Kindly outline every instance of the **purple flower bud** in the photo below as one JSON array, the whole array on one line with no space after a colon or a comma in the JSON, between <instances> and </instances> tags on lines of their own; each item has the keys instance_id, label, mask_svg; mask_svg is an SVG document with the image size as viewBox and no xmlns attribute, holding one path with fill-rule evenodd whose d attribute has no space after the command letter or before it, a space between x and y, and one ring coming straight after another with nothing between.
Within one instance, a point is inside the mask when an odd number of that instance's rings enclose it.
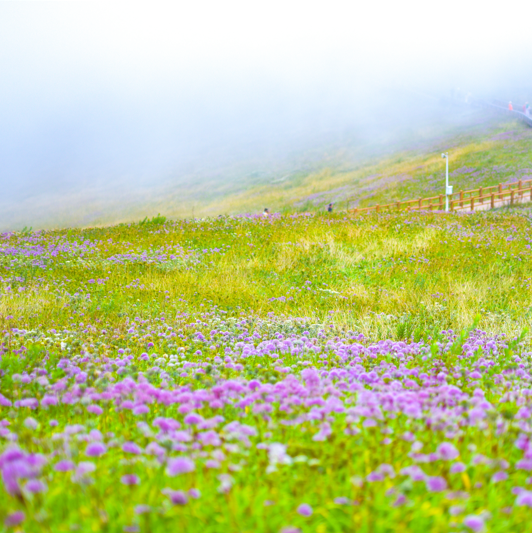
<instances>
[{"instance_id":1,"label":"purple flower bud","mask_svg":"<svg viewBox=\"0 0 532 533\"><path fill-rule=\"evenodd\" d=\"M384 479L384 475L378 472L371 472L366 478L367 481L370 482L382 481Z\"/></svg>"},{"instance_id":2,"label":"purple flower bud","mask_svg":"<svg viewBox=\"0 0 532 533\"><path fill-rule=\"evenodd\" d=\"M138 445L133 442L127 442L122 446L122 450L127 453L136 454L140 454L141 450Z\"/></svg>"},{"instance_id":3,"label":"purple flower bud","mask_svg":"<svg viewBox=\"0 0 532 533\"><path fill-rule=\"evenodd\" d=\"M133 408L133 414L137 416L149 413L149 409L146 405L142 404L143 405L139 405Z\"/></svg>"},{"instance_id":4,"label":"purple flower bud","mask_svg":"<svg viewBox=\"0 0 532 533\"><path fill-rule=\"evenodd\" d=\"M188 495L192 498L195 499L199 499L201 496L200 490L193 488L188 491Z\"/></svg>"},{"instance_id":5,"label":"purple flower bud","mask_svg":"<svg viewBox=\"0 0 532 533\"><path fill-rule=\"evenodd\" d=\"M140 481L138 476L134 474L127 474L121 477L121 483L125 485L138 485Z\"/></svg>"},{"instance_id":6,"label":"purple flower bud","mask_svg":"<svg viewBox=\"0 0 532 533\"><path fill-rule=\"evenodd\" d=\"M100 415L103 413L103 409L99 406L95 404L91 404L87 406L87 410L88 412L99 416Z\"/></svg>"},{"instance_id":7,"label":"purple flower bud","mask_svg":"<svg viewBox=\"0 0 532 533\"><path fill-rule=\"evenodd\" d=\"M532 492L524 490L518 494L515 505L519 506L523 506L532 507Z\"/></svg>"},{"instance_id":8,"label":"purple flower bud","mask_svg":"<svg viewBox=\"0 0 532 533\"><path fill-rule=\"evenodd\" d=\"M502 471L498 471L492 476L491 481L494 483L500 482L501 481L505 481L507 478L508 480L508 475L506 472Z\"/></svg>"},{"instance_id":9,"label":"purple flower bud","mask_svg":"<svg viewBox=\"0 0 532 533\"><path fill-rule=\"evenodd\" d=\"M188 501L188 497L183 491L168 489L163 489L163 493L168 496L171 502L175 505L185 505Z\"/></svg>"},{"instance_id":10,"label":"purple flower bud","mask_svg":"<svg viewBox=\"0 0 532 533\"><path fill-rule=\"evenodd\" d=\"M16 512L9 514L5 519L4 523L6 527L12 527L18 525L23 522L25 518L25 514L21 511L16 511Z\"/></svg>"},{"instance_id":11,"label":"purple flower bud","mask_svg":"<svg viewBox=\"0 0 532 533\"><path fill-rule=\"evenodd\" d=\"M461 462L457 462L452 465L450 469L450 473L460 473L465 471L466 470L466 466L462 463Z\"/></svg>"},{"instance_id":12,"label":"purple flower bud","mask_svg":"<svg viewBox=\"0 0 532 533\"><path fill-rule=\"evenodd\" d=\"M457 450L453 444L445 442L438 446L437 451L442 460L452 460L457 458L459 454L458 450Z\"/></svg>"},{"instance_id":13,"label":"purple flower bud","mask_svg":"<svg viewBox=\"0 0 532 533\"><path fill-rule=\"evenodd\" d=\"M86 449L86 454L91 457L98 457L106 453L107 449L102 443L98 442L93 442L88 445Z\"/></svg>"},{"instance_id":14,"label":"purple flower bud","mask_svg":"<svg viewBox=\"0 0 532 533\"><path fill-rule=\"evenodd\" d=\"M167 469L166 471L168 476L174 476L180 474L191 472L195 470L195 466L194 462L190 459L185 457L176 457L168 460Z\"/></svg>"},{"instance_id":15,"label":"purple flower bud","mask_svg":"<svg viewBox=\"0 0 532 533\"><path fill-rule=\"evenodd\" d=\"M185 424L193 425L197 424L203 420L201 416L194 413L189 413L184 419Z\"/></svg>"},{"instance_id":16,"label":"purple flower bud","mask_svg":"<svg viewBox=\"0 0 532 533\"><path fill-rule=\"evenodd\" d=\"M45 484L41 481L36 479L30 479L26 484L25 489L29 492L34 493L43 492L46 488Z\"/></svg>"},{"instance_id":17,"label":"purple flower bud","mask_svg":"<svg viewBox=\"0 0 532 533\"><path fill-rule=\"evenodd\" d=\"M475 515L469 515L464 519L463 523L465 526L476 533L481 532L484 528L484 521L482 517Z\"/></svg>"},{"instance_id":18,"label":"purple flower bud","mask_svg":"<svg viewBox=\"0 0 532 533\"><path fill-rule=\"evenodd\" d=\"M311 516L313 514L313 510L311 506L305 503L298 506L297 511L300 515L305 516Z\"/></svg>"},{"instance_id":19,"label":"purple flower bud","mask_svg":"<svg viewBox=\"0 0 532 533\"><path fill-rule=\"evenodd\" d=\"M86 461L84 462L80 462L76 470L76 474L79 476L82 476L87 474L93 472L96 468L95 464L91 462Z\"/></svg>"},{"instance_id":20,"label":"purple flower bud","mask_svg":"<svg viewBox=\"0 0 532 533\"><path fill-rule=\"evenodd\" d=\"M432 477L428 477L425 482L427 489L431 492L441 492L447 488L447 484L446 480L442 477L438 476L434 476Z\"/></svg>"},{"instance_id":21,"label":"purple flower bud","mask_svg":"<svg viewBox=\"0 0 532 533\"><path fill-rule=\"evenodd\" d=\"M399 494L393 503L393 507L399 507L405 504L406 502L406 496L403 494Z\"/></svg>"},{"instance_id":22,"label":"purple flower bud","mask_svg":"<svg viewBox=\"0 0 532 533\"><path fill-rule=\"evenodd\" d=\"M55 464L54 469L59 472L64 472L72 470L76 467L75 466L73 462L68 460L62 460Z\"/></svg>"}]
</instances>

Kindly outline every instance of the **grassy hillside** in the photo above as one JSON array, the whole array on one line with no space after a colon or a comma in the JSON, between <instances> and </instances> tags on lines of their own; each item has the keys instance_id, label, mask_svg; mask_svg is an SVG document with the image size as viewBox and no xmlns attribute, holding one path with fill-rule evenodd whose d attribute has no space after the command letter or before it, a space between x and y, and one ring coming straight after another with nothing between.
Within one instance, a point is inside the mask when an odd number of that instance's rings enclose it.
<instances>
[{"instance_id":1,"label":"grassy hillside","mask_svg":"<svg viewBox=\"0 0 532 533\"><path fill-rule=\"evenodd\" d=\"M492 116L482 116L479 110L475 116L477 121L457 133L456 128L449 132L436 136L434 130L428 131L408 150L398 150L389 155L351 168L347 165L334 166L316 173L298 176L284 182L270 184L247 191L227 200L229 212L256 212L259 201L282 212L294 212L323 210L330 201L336 203L338 209L345 209L348 199L351 206L366 206L441 194L445 184L445 168L440 155L444 151L449 151L450 181L457 191L493 185L503 182L532 178L532 129L517 121L501 120ZM207 212L215 212L215 206L210 206Z\"/></svg>"},{"instance_id":2,"label":"grassy hillside","mask_svg":"<svg viewBox=\"0 0 532 533\"><path fill-rule=\"evenodd\" d=\"M199 168L191 174L168 176L163 180L156 177L142 187L124 176L113 177L104 189L97 185L81 190L41 193L33 197L30 189L24 201L0 203L0 228L47 227L62 227L102 225L139 220L157 213L173 218L188 218L261 212L266 207L275 212L290 213L322 210L330 202L336 203L336 209L345 209L347 199L361 206L442 193L445 168L439 154L448 150L450 155L451 181L457 190L522 178L532 175L530 148L532 130L521 124L481 110L460 110L441 107L441 124L434 119L416 122L407 128L408 122L371 124L371 130L337 132L334 142L327 138L313 148L255 160L242 156L242 161L221 167L216 171Z\"/></svg>"},{"instance_id":3,"label":"grassy hillside","mask_svg":"<svg viewBox=\"0 0 532 533\"><path fill-rule=\"evenodd\" d=\"M6 529L15 528L29 532L83 531L297 532L371 531L375 532L524 531L528 522L532 498L529 488L530 338L527 329L532 319L531 221L517 211L457 215L380 214L352 220L339 215L319 216L225 217L200 221L166 222L162 219L95 229L3 234L0 239L0 517Z\"/></svg>"}]
</instances>

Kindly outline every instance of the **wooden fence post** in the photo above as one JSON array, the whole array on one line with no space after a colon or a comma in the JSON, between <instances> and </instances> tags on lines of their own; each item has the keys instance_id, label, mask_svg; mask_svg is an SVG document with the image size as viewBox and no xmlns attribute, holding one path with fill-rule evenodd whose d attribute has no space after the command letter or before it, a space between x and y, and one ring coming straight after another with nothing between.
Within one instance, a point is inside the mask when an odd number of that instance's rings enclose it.
<instances>
[{"instance_id":1,"label":"wooden fence post","mask_svg":"<svg viewBox=\"0 0 532 533\"><path fill-rule=\"evenodd\" d=\"M498 187L499 199L502 200L502 184L499 183Z\"/></svg>"},{"instance_id":2,"label":"wooden fence post","mask_svg":"<svg viewBox=\"0 0 532 533\"><path fill-rule=\"evenodd\" d=\"M531 182L530 189L530 201L532 201L532 184Z\"/></svg>"},{"instance_id":3,"label":"wooden fence post","mask_svg":"<svg viewBox=\"0 0 532 533\"><path fill-rule=\"evenodd\" d=\"M419 204L419 209L423 208L422 207L422 198L419 198L418 202Z\"/></svg>"},{"instance_id":4,"label":"wooden fence post","mask_svg":"<svg viewBox=\"0 0 532 533\"><path fill-rule=\"evenodd\" d=\"M460 207L463 207L463 198L464 194L462 189L460 192Z\"/></svg>"},{"instance_id":5,"label":"wooden fence post","mask_svg":"<svg viewBox=\"0 0 532 533\"><path fill-rule=\"evenodd\" d=\"M454 200L451 200L450 202L449 211L452 212L453 212L454 208Z\"/></svg>"},{"instance_id":6,"label":"wooden fence post","mask_svg":"<svg viewBox=\"0 0 532 533\"><path fill-rule=\"evenodd\" d=\"M512 188L511 193L511 200L510 204L513 205L514 203L514 196L515 192Z\"/></svg>"},{"instance_id":7,"label":"wooden fence post","mask_svg":"<svg viewBox=\"0 0 532 533\"><path fill-rule=\"evenodd\" d=\"M380 207L378 203L375 207L375 211L378 212L379 212L379 207Z\"/></svg>"},{"instance_id":8,"label":"wooden fence post","mask_svg":"<svg viewBox=\"0 0 532 533\"><path fill-rule=\"evenodd\" d=\"M491 206L490 204L491 209L493 209L495 205L495 195L493 192L491 195ZM532 193L532 188L531 191Z\"/></svg>"},{"instance_id":9,"label":"wooden fence post","mask_svg":"<svg viewBox=\"0 0 532 533\"><path fill-rule=\"evenodd\" d=\"M397 209L399 212L401 207L401 203L399 200L397 203Z\"/></svg>"},{"instance_id":10,"label":"wooden fence post","mask_svg":"<svg viewBox=\"0 0 532 533\"><path fill-rule=\"evenodd\" d=\"M471 197L470 205L471 207L471 211L474 211L474 207L475 199L474 197Z\"/></svg>"},{"instance_id":11,"label":"wooden fence post","mask_svg":"<svg viewBox=\"0 0 532 533\"><path fill-rule=\"evenodd\" d=\"M519 195L521 198L523 194L521 191L522 187L522 180L520 179L518 183Z\"/></svg>"},{"instance_id":12,"label":"wooden fence post","mask_svg":"<svg viewBox=\"0 0 532 533\"><path fill-rule=\"evenodd\" d=\"M483 197L482 199L483 193L483 189L481 186L479 189L479 200L482 205L483 201Z\"/></svg>"}]
</instances>

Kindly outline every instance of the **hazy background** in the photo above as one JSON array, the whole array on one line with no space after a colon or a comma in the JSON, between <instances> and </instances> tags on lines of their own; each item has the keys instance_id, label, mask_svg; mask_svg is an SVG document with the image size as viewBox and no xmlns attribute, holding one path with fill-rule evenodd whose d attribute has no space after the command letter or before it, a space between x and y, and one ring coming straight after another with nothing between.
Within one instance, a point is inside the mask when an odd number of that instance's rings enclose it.
<instances>
[{"instance_id":1,"label":"hazy background","mask_svg":"<svg viewBox=\"0 0 532 533\"><path fill-rule=\"evenodd\" d=\"M180 4L123 2L0 2L0 229L68 224L76 225L131 218L144 210L149 216L170 194L184 214L193 204L219 197L222 212L224 197L269 180L280 180L330 163L331 154L348 153L353 160L376 153L408 136L414 137L428 125L468 120L463 110L446 108L439 100L457 87L481 97L524 99L531 95L532 38L518 16L524 4L507 2L502 9L490 11L484 2L431 3L424 1L388 2L194 2Z\"/></svg>"}]
</instances>

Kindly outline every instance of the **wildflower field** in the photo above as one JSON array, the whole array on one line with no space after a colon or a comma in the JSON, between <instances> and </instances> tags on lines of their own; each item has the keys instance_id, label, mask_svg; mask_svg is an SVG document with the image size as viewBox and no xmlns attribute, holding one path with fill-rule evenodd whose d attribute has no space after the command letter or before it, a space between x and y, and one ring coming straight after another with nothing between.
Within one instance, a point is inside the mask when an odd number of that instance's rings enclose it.
<instances>
[{"instance_id":1,"label":"wildflower field","mask_svg":"<svg viewBox=\"0 0 532 533\"><path fill-rule=\"evenodd\" d=\"M378 214L356 219L333 216L297 215L166 221L162 218L104 228L0 234L0 530L34 532L326 532L489 532L527 531L532 514L532 396L529 325L532 319L532 222L518 211L470 214Z\"/></svg>"}]
</instances>

